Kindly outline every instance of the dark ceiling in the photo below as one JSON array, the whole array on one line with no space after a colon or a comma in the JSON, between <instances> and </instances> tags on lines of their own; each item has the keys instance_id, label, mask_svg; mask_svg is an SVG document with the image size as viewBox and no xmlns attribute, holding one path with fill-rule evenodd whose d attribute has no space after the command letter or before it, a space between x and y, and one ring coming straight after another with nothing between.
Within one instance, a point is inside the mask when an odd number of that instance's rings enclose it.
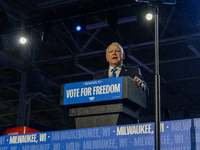
<instances>
[{"instance_id":1,"label":"dark ceiling","mask_svg":"<svg viewBox=\"0 0 200 150\"><path fill-rule=\"evenodd\" d=\"M59 105L60 100L61 84L92 80L94 74L108 67L105 57L105 50L108 45L113 42L120 42L126 54L126 58L123 64L139 67L150 89L147 101L147 108L140 111L140 122L150 122L154 121L155 90L155 77L154 26L154 21L147 21L143 18L148 10L152 10L150 5L143 3L137 3L133 0L27 0L0 0L0 7L1 11L0 18L0 104L0 127L3 128L11 126L24 124L23 116L24 112L27 116L25 121L30 120L29 126L32 123L50 128L54 130L69 129L75 128L73 118L69 118L68 109ZM200 0L177 0L177 5L161 5L159 15L160 63L162 120L171 120L187 118L187 117L194 118L200 117L200 7ZM117 12L119 18L118 23L117 30L113 30L107 23L108 17L110 12ZM75 32L74 27L80 20L86 24L86 30L83 32ZM18 38L24 34L28 39L27 45L19 45ZM41 39L42 33L45 33L43 42ZM26 104L27 110L24 109Z\"/></svg>"}]
</instances>

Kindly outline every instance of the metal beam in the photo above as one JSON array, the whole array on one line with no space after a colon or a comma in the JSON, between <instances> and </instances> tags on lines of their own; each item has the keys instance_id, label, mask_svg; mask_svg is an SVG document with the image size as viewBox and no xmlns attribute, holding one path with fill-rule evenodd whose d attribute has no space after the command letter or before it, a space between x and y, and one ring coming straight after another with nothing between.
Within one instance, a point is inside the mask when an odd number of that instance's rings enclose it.
<instances>
[{"instance_id":1,"label":"metal beam","mask_svg":"<svg viewBox=\"0 0 200 150\"><path fill-rule=\"evenodd\" d=\"M200 33L195 33L197 34L192 34L188 35L180 36L172 38L168 38L160 40L160 46L164 45L165 44L173 44L177 42L179 42L177 43L188 41L195 40L197 40L193 38L200 38ZM62 61L71 61L75 58L74 57L73 55L68 55L66 56L54 58L45 59L36 61L33 63L39 63L40 65L49 63L50 64L58 63ZM155 42L153 41L148 41L150 42L145 42L141 43L128 45L126 46L122 46L124 50L131 48L141 48L139 47L148 48L149 46L153 46ZM101 50L89 52L79 54L76 56L80 58L86 56L90 56L92 57L94 55L101 54L105 53L105 49L103 50Z\"/></svg>"},{"instance_id":2,"label":"metal beam","mask_svg":"<svg viewBox=\"0 0 200 150\"><path fill-rule=\"evenodd\" d=\"M161 34L160 35L161 38L164 36L165 32L167 29L172 17L174 13L176 8L175 8L174 4L169 15L166 22Z\"/></svg>"},{"instance_id":3,"label":"metal beam","mask_svg":"<svg viewBox=\"0 0 200 150\"><path fill-rule=\"evenodd\" d=\"M137 63L148 71L152 74L154 74L154 71L140 61L133 56L132 55L128 55L128 57Z\"/></svg>"},{"instance_id":4,"label":"metal beam","mask_svg":"<svg viewBox=\"0 0 200 150\"><path fill-rule=\"evenodd\" d=\"M108 21L104 21L104 22L97 23L88 25L86 25L86 29L89 30L95 29L98 28L108 27L110 25L106 22ZM131 22L137 21L137 20L136 16L131 16L129 17L121 18L118 20L118 24L130 23Z\"/></svg>"},{"instance_id":5,"label":"metal beam","mask_svg":"<svg viewBox=\"0 0 200 150\"><path fill-rule=\"evenodd\" d=\"M77 43L69 31L64 23L62 21L62 24L65 29L74 43L78 49L80 51L81 51Z\"/></svg>"},{"instance_id":6,"label":"metal beam","mask_svg":"<svg viewBox=\"0 0 200 150\"><path fill-rule=\"evenodd\" d=\"M25 72L24 71L21 75L21 81L20 94L20 98L18 106L18 110L17 121L17 125L18 127L25 126L25 122L26 118L25 119L26 115L26 106L27 108L26 101L26 83L27 73Z\"/></svg>"},{"instance_id":7,"label":"metal beam","mask_svg":"<svg viewBox=\"0 0 200 150\"><path fill-rule=\"evenodd\" d=\"M77 0L67 0L63 1L59 0L50 0L36 4L41 8L39 9L49 8L60 5L62 5L74 2L79 1Z\"/></svg>"},{"instance_id":8,"label":"metal beam","mask_svg":"<svg viewBox=\"0 0 200 150\"><path fill-rule=\"evenodd\" d=\"M188 45L188 46L192 52L195 52L193 53L197 55L195 56L198 56L200 59L200 53L194 46L190 45Z\"/></svg>"},{"instance_id":9,"label":"metal beam","mask_svg":"<svg viewBox=\"0 0 200 150\"><path fill-rule=\"evenodd\" d=\"M64 45L73 55L74 53L64 41L56 32L54 32L56 35Z\"/></svg>"},{"instance_id":10,"label":"metal beam","mask_svg":"<svg viewBox=\"0 0 200 150\"><path fill-rule=\"evenodd\" d=\"M78 65L78 61L75 61L74 64L75 65L80 68L86 72L91 74L94 75L94 72L91 71L85 67L79 64Z\"/></svg>"},{"instance_id":11,"label":"metal beam","mask_svg":"<svg viewBox=\"0 0 200 150\"><path fill-rule=\"evenodd\" d=\"M28 68L27 64L24 63L24 61L13 57L9 54L3 51L0 51L0 63L4 64L5 66L13 69L14 70L15 70L19 72L23 72L22 71L27 69Z\"/></svg>"},{"instance_id":12,"label":"metal beam","mask_svg":"<svg viewBox=\"0 0 200 150\"><path fill-rule=\"evenodd\" d=\"M82 53L85 49L91 42L98 33L100 32L101 28L98 28L92 35L88 40L83 46L80 51Z\"/></svg>"}]
</instances>

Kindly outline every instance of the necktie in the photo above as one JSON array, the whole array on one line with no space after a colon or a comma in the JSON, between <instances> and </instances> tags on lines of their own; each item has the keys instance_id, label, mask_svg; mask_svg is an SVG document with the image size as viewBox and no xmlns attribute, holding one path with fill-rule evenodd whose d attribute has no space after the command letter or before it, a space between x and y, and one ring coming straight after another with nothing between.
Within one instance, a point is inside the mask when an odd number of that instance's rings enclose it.
<instances>
[{"instance_id":1,"label":"necktie","mask_svg":"<svg viewBox=\"0 0 200 150\"><path fill-rule=\"evenodd\" d=\"M119 69L115 68L114 68L110 71L112 71L112 73L110 77L111 78L116 77L116 71Z\"/></svg>"}]
</instances>

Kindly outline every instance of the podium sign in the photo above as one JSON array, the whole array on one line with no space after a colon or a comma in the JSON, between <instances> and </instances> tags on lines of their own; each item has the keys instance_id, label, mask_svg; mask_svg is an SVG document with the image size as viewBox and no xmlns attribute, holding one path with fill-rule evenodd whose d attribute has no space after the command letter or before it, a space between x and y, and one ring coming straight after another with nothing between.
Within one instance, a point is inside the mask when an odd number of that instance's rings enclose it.
<instances>
[{"instance_id":1,"label":"podium sign","mask_svg":"<svg viewBox=\"0 0 200 150\"><path fill-rule=\"evenodd\" d=\"M123 90L123 77L116 77L118 78L94 80L82 82L71 83L62 85L61 94L61 105L69 105L85 103L96 102L104 101L109 100L113 100L122 99L123 95L122 88Z\"/></svg>"},{"instance_id":2,"label":"podium sign","mask_svg":"<svg viewBox=\"0 0 200 150\"><path fill-rule=\"evenodd\" d=\"M63 105L67 105L70 107L69 112L69 117L75 117L75 122L76 128L100 127L101 126L109 126L133 123L137 119L139 118L139 114L138 110L141 109L146 108L146 94L141 87L137 86L136 82L131 78L127 76L122 76L124 77L111 78L81 82L71 83L62 85L61 93L61 97L60 104Z\"/></svg>"}]
</instances>

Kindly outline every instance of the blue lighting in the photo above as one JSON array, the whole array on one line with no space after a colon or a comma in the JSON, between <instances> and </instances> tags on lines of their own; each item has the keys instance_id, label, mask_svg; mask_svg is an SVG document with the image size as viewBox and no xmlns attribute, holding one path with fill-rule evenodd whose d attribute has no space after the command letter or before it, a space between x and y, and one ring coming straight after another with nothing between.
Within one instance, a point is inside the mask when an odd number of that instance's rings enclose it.
<instances>
[{"instance_id":1,"label":"blue lighting","mask_svg":"<svg viewBox=\"0 0 200 150\"><path fill-rule=\"evenodd\" d=\"M81 26L79 25L77 25L76 28L77 31L81 31Z\"/></svg>"}]
</instances>

